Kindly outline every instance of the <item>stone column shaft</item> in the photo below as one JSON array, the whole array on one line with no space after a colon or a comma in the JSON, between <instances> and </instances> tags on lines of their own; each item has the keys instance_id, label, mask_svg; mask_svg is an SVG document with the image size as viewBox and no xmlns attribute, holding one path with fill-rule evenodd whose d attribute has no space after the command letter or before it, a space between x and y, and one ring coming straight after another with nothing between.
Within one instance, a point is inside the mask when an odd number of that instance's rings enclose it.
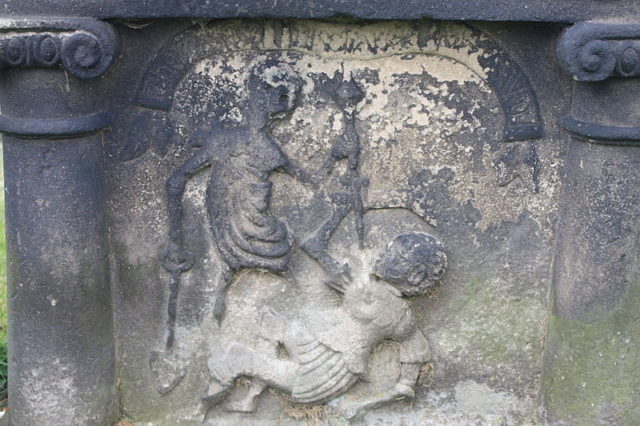
<instances>
[{"instance_id":1,"label":"stone column shaft","mask_svg":"<svg viewBox=\"0 0 640 426\"><path fill-rule=\"evenodd\" d=\"M104 213L105 195L102 129L108 126L111 116L102 106L99 76L106 71L117 52L115 35L110 26L92 19L75 18L66 20L30 20L0 21L0 73L0 130L3 134L5 176L8 267L9 350L9 423L18 426L61 425L110 425L119 418L116 378L114 334L111 296L108 277L108 239Z\"/></svg>"},{"instance_id":2,"label":"stone column shaft","mask_svg":"<svg viewBox=\"0 0 640 426\"><path fill-rule=\"evenodd\" d=\"M562 125L571 134L564 171L554 280L553 309L546 343L545 374L542 396L547 420L552 424L634 424L640 416L640 243L640 113L637 105L640 98L640 79L606 79L611 76L628 77L640 72L640 58L637 53L640 25L581 23L568 30L560 41L558 52L561 64L575 78L571 115L562 119Z\"/></svg>"}]
</instances>

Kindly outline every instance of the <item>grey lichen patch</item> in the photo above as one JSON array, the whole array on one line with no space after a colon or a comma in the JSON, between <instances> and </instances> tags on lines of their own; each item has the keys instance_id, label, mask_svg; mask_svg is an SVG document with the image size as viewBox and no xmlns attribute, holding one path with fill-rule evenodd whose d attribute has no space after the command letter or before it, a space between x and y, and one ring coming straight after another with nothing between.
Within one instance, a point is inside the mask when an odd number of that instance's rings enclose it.
<instances>
[{"instance_id":1,"label":"grey lichen patch","mask_svg":"<svg viewBox=\"0 0 640 426\"><path fill-rule=\"evenodd\" d=\"M441 337L441 347L444 352L452 352L462 349L450 339L454 337L459 342L464 342L471 347L479 348L481 352L475 355L485 356L495 363L503 362L509 359L514 352L519 353L522 348L531 348L534 353L538 353L540 349L539 335L532 335L528 328L531 323L536 323L545 310L545 306L540 301L530 297L524 297L505 291L504 283L481 277L472 280L464 287L463 293L454 295L451 304L451 309L456 312L454 322L446 329L436 334ZM504 339L504 329L510 329L509 339ZM486 311L491 311L491 317L486 317L482 314ZM518 324L522 324L523 330L517 329Z\"/></svg>"},{"instance_id":2,"label":"grey lichen patch","mask_svg":"<svg viewBox=\"0 0 640 426\"><path fill-rule=\"evenodd\" d=\"M17 424L24 423L24 415L34 415L42 419L51 419L51 413L56 413L54 423L83 424L89 425L98 424L110 415L114 411L113 401L111 397L114 389L104 389L98 382L77 383L75 378L71 377L77 367L71 357L67 359L57 358L49 359L43 356L43 362L39 365L34 365L32 369L24 372L17 382L20 384L19 392L29 396L34 405L28 407L28 412L16 412L11 419ZM65 405L65 402L70 400L77 401L77 405L92 408L83 410L71 405ZM60 406L67 407L66 411L61 411ZM55 375L51 375L51 371L55 371Z\"/></svg>"},{"instance_id":3,"label":"grey lichen patch","mask_svg":"<svg viewBox=\"0 0 640 426\"><path fill-rule=\"evenodd\" d=\"M509 392L497 391L488 385L470 380L466 380L457 384L454 389L445 391L441 390L432 391L421 405L410 412L391 410L384 412L380 410L369 414L365 418L363 424L376 424L380 422L416 426L428 425L433 426L453 425L458 426L478 425L487 426L536 425L536 421L530 410L531 401Z\"/></svg>"},{"instance_id":4,"label":"grey lichen patch","mask_svg":"<svg viewBox=\"0 0 640 426\"><path fill-rule=\"evenodd\" d=\"M494 415L504 415L512 412L521 414L526 413L528 408L526 404L514 395L503 392L497 392L485 384L480 384L473 381L464 381L455 386L455 394L457 410L465 413L485 416Z\"/></svg>"},{"instance_id":5,"label":"grey lichen patch","mask_svg":"<svg viewBox=\"0 0 640 426\"><path fill-rule=\"evenodd\" d=\"M25 373L21 380L23 385L21 391L29 394L36 395L44 393L43 383L40 379L41 376L46 376L46 372L48 368L54 368L63 371L70 371L74 368L72 364L59 359L54 359L51 366L36 366L30 371ZM46 383L47 387L52 386L55 390L54 395L60 398L60 401L79 398L81 397L72 377L66 377L58 380L52 383ZM57 399L49 397L45 399L34 398L38 400L38 404L30 408L35 412L41 412L43 417L59 403ZM69 419L75 419L82 418L83 414L72 409L68 414Z\"/></svg>"}]
</instances>

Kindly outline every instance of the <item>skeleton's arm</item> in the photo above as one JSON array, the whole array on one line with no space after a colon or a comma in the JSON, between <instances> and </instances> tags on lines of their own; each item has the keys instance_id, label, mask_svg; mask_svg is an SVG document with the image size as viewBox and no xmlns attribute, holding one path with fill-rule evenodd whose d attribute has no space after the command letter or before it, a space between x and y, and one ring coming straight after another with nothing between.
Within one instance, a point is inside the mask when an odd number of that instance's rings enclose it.
<instances>
[{"instance_id":1,"label":"skeleton's arm","mask_svg":"<svg viewBox=\"0 0 640 426\"><path fill-rule=\"evenodd\" d=\"M182 198L187 182L199 171L211 164L209 154L206 149L201 149L181 166L166 182L166 187L168 198L169 226L169 244L164 264L165 268L171 271L178 270L186 270L190 268L192 260L191 254L184 250L183 244L184 242L182 224L183 215Z\"/></svg>"}]
</instances>

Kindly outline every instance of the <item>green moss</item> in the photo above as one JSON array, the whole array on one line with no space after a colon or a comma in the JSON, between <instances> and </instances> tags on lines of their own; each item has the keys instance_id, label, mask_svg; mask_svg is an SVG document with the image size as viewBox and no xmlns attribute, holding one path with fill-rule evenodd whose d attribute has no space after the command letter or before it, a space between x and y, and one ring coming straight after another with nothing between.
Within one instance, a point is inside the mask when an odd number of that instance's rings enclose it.
<instances>
[{"instance_id":1,"label":"green moss","mask_svg":"<svg viewBox=\"0 0 640 426\"><path fill-rule=\"evenodd\" d=\"M467 317L465 324L478 324L468 336L472 346L478 350L480 355L485 361L495 365L515 365L529 359L529 355L540 353L540 329L543 316L543 308L539 300L505 291L498 286L480 278L469 281L465 289L466 306L461 310Z\"/></svg>"},{"instance_id":2,"label":"green moss","mask_svg":"<svg viewBox=\"0 0 640 426\"><path fill-rule=\"evenodd\" d=\"M501 281L489 279L482 275L477 275L451 294L447 311L455 313L446 327L437 332L438 345L443 352L452 354L464 353L466 362L480 373L491 376L495 375L509 379L514 387L533 386L530 381L540 372L542 347L542 337L545 331L546 311L545 299L541 297L524 296L518 287L512 287ZM514 384L513 372L518 372L519 382Z\"/></svg>"},{"instance_id":3,"label":"green moss","mask_svg":"<svg viewBox=\"0 0 640 426\"><path fill-rule=\"evenodd\" d=\"M547 360L543 390L544 402L551 419L566 421L573 425L612 424L636 424L640 415L640 325L640 282L636 282L631 287L618 307L605 313L577 320L571 320L551 317L549 336L547 343Z\"/></svg>"}]
</instances>

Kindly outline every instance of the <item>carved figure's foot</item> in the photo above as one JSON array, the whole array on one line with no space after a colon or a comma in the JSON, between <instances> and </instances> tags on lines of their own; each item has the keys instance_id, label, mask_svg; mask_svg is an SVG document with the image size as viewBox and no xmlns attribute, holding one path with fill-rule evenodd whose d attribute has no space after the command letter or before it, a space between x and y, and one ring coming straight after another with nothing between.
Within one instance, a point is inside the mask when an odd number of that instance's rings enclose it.
<instances>
[{"instance_id":1,"label":"carved figure's foot","mask_svg":"<svg viewBox=\"0 0 640 426\"><path fill-rule=\"evenodd\" d=\"M358 399L353 399L346 396L339 397L331 401L328 405L331 414L335 417L348 420L354 420L364 415L367 411L384 405L389 403L407 398L412 398L414 394L413 388L409 386L401 384L397 384L394 388L388 391L371 396Z\"/></svg>"},{"instance_id":2,"label":"carved figure's foot","mask_svg":"<svg viewBox=\"0 0 640 426\"><path fill-rule=\"evenodd\" d=\"M227 350L218 347L212 350L208 362L209 373L213 379L222 385L229 387L232 385L236 377L235 373L226 362L227 356Z\"/></svg>"},{"instance_id":3,"label":"carved figure's foot","mask_svg":"<svg viewBox=\"0 0 640 426\"><path fill-rule=\"evenodd\" d=\"M254 412L257 408L257 400L256 396L252 396L254 397L249 397L234 401L230 401L224 405L224 411L231 412L250 413Z\"/></svg>"},{"instance_id":4,"label":"carved figure's foot","mask_svg":"<svg viewBox=\"0 0 640 426\"><path fill-rule=\"evenodd\" d=\"M411 399L413 399L415 395L415 391L413 387L406 385L402 384L398 384L394 387L393 391L395 392L395 397L398 399L406 398Z\"/></svg>"},{"instance_id":5,"label":"carved figure's foot","mask_svg":"<svg viewBox=\"0 0 640 426\"><path fill-rule=\"evenodd\" d=\"M207 390L202 398L203 403L208 406L220 401L232 387L236 378L240 375L239 365L237 365L237 361L248 349L242 345L236 342L232 342L222 347L217 347L212 350L208 363L209 371L212 379Z\"/></svg>"},{"instance_id":6,"label":"carved figure's foot","mask_svg":"<svg viewBox=\"0 0 640 426\"><path fill-rule=\"evenodd\" d=\"M207 390L201 399L203 403L207 406L213 405L221 400L229 389L229 386L226 386L214 380L209 385Z\"/></svg>"},{"instance_id":7,"label":"carved figure's foot","mask_svg":"<svg viewBox=\"0 0 640 426\"><path fill-rule=\"evenodd\" d=\"M167 394L173 390L182 380L186 374L186 369L183 363L175 354L168 352L164 352L154 351L151 355L149 362L150 368L153 374L155 385L158 392L163 395Z\"/></svg>"},{"instance_id":8,"label":"carved figure's foot","mask_svg":"<svg viewBox=\"0 0 640 426\"><path fill-rule=\"evenodd\" d=\"M339 419L350 421L358 417L364 413L364 408L365 408L361 402L345 396L342 396L331 401L327 404L331 415Z\"/></svg>"},{"instance_id":9,"label":"carved figure's foot","mask_svg":"<svg viewBox=\"0 0 640 426\"><path fill-rule=\"evenodd\" d=\"M225 411L247 413L254 412L257 408L257 399L267 386L266 383L258 379L251 379L248 384L248 386L239 386L224 407Z\"/></svg>"}]
</instances>

